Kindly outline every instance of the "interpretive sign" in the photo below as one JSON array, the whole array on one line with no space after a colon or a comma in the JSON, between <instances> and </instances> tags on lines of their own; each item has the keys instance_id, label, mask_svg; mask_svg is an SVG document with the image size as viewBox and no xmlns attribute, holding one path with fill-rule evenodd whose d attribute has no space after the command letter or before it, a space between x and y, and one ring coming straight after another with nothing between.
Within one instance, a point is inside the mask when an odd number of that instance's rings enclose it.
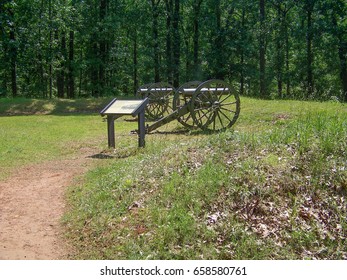
<instances>
[{"instance_id":1,"label":"interpretive sign","mask_svg":"<svg viewBox=\"0 0 347 280\"><path fill-rule=\"evenodd\" d=\"M103 115L131 115L136 116L139 112L137 111L141 110L143 104L145 100L121 100L113 99L100 113Z\"/></svg>"},{"instance_id":2,"label":"interpretive sign","mask_svg":"<svg viewBox=\"0 0 347 280\"><path fill-rule=\"evenodd\" d=\"M103 116L107 116L108 138L108 143L109 147L115 148L115 135L114 124L114 120L125 115L138 116L138 127L139 143L139 147L145 147L145 117L144 112L145 108L148 103L148 99L138 100L118 100L115 98L99 113Z\"/></svg>"}]
</instances>

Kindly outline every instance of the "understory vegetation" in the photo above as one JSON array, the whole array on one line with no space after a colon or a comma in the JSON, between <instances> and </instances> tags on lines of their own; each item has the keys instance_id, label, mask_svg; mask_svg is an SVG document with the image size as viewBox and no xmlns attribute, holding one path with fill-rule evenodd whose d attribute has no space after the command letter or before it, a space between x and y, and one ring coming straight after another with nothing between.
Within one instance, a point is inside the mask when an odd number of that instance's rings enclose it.
<instances>
[{"instance_id":1,"label":"understory vegetation","mask_svg":"<svg viewBox=\"0 0 347 280\"><path fill-rule=\"evenodd\" d=\"M105 161L100 167L89 172L82 182L70 188L68 193L69 209L64 218L68 239L76 250L72 257L78 259L347 259L347 206L346 202L347 186L347 107L339 103L328 103L285 101L267 101L243 98L240 118L232 129L218 134L206 134L200 131L186 131L176 123L171 123L146 137L146 149L137 149L136 144L121 139L125 135L117 136L116 150L106 150L99 155Z\"/></svg>"}]
</instances>

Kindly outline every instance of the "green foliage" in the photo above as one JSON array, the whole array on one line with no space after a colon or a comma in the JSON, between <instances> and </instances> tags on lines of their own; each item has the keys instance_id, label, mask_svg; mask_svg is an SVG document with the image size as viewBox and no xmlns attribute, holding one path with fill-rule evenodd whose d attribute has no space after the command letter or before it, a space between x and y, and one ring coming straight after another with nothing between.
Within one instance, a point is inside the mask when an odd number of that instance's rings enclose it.
<instances>
[{"instance_id":1,"label":"green foliage","mask_svg":"<svg viewBox=\"0 0 347 280\"><path fill-rule=\"evenodd\" d=\"M189 80L205 80L209 78L221 78L233 83L242 95L258 96L263 81L266 89L265 98L316 99L327 100L332 98L342 101L347 99L347 64L346 1L265 1L265 17L260 23L259 6L254 1L224 0L154 1L157 18L153 12L152 1L115 1L95 0L81 1L62 0L56 1L1 1L0 82L0 96L20 95L24 97L44 98L57 96L69 98L91 96L132 95L139 85L152 82L157 78L163 81L184 83ZM260 71L260 51L263 47L265 52L265 69ZM179 10L174 10L172 3L180 3Z\"/></svg>"}]
</instances>

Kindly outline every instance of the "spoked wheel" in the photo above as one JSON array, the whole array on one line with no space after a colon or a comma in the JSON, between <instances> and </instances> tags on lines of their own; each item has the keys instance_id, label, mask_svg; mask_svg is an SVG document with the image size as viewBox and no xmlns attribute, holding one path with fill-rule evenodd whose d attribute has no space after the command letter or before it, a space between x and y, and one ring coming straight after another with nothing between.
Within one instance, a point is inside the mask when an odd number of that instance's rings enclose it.
<instances>
[{"instance_id":1,"label":"spoked wheel","mask_svg":"<svg viewBox=\"0 0 347 280\"><path fill-rule=\"evenodd\" d=\"M191 99L193 94L196 89L201 83L200 81L191 81L182 85L176 90L173 101L173 109L174 111L183 107L187 105ZM179 116L177 119L181 124L188 128L196 128L196 125L194 125L194 122L190 113L189 111L188 113L182 116Z\"/></svg>"},{"instance_id":2,"label":"spoked wheel","mask_svg":"<svg viewBox=\"0 0 347 280\"><path fill-rule=\"evenodd\" d=\"M240 101L238 93L229 85L225 82L220 80L210 80L200 84L193 94L190 106L190 113L195 125L206 131L220 131L231 127L236 121L240 112Z\"/></svg>"},{"instance_id":3,"label":"spoked wheel","mask_svg":"<svg viewBox=\"0 0 347 280\"><path fill-rule=\"evenodd\" d=\"M146 118L153 120L157 120L161 118L166 114L172 112L172 98L174 94L174 89L169 83L160 82L151 85L148 89L148 96L149 102L146 108Z\"/></svg>"}]
</instances>

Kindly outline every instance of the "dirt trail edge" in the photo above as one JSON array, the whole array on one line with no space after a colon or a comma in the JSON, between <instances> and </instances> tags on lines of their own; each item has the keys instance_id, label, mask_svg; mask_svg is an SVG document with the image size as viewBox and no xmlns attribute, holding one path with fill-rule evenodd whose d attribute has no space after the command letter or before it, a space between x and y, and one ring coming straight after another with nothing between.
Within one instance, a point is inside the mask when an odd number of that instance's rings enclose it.
<instances>
[{"instance_id":1,"label":"dirt trail edge","mask_svg":"<svg viewBox=\"0 0 347 280\"><path fill-rule=\"evenodd\" d=\"M0 259L22 260L25 259L44 260L69 259L69 250L62 237L63 232L60 224L60 220L64 212L65 204L64 194L67 186L71 185L75 177L82 174L87 171L93 160L90 156L94 153L91 151L88 152L84 151L70 159L50 161L21 168L16 171L7 180L0 182Z\"/></svg>"}]
</instances>

